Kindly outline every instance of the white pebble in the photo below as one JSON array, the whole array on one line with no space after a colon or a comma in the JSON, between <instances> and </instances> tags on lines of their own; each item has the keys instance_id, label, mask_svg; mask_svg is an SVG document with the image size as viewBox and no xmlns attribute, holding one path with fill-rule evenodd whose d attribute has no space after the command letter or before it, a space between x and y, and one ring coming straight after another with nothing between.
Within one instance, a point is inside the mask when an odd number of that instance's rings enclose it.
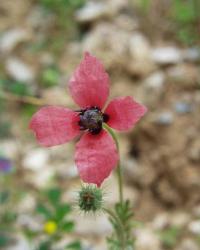
<instances>
[{"instance_id":1,"label":"white pebble","mask_svg":"<svg viewBox=\"0 0 200 250\"><path fill-rule=\"evenodd\" d=\"M33 81L34 77L34 72L30 66L24 63L24 62L17 58L11 57L13 58L9 58L6 62L6 69L8 73L14 80L19 81L25 82L29 82Z\"/></svg>"}]
</instances>

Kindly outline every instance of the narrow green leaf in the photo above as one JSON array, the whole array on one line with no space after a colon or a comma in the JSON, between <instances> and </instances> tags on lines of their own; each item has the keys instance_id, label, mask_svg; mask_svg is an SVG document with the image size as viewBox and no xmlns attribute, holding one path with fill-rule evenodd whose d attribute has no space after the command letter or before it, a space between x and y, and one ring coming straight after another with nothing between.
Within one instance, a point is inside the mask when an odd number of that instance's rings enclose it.
<instances>
[{"instance_id":1,"label":"narrow green leaf","mask_svg":"<svg viewBox=\"0 0 200 250\"><path fill-rule=\"evenodd\" d=\"M36 208L36 212L44 216L46 220L47 218L47 220L50 219L52 217L52 213L51 212L46 206L42 204L38 204L38 206Z\"/></svg>"},{"instance_id":2,"label":"narrow green leaf","mask_svg":"<svg viewBox=\"0 0 200 250\"><path fill-rule=\"evenodd\" d=\"M60 202L61 194L61 190L58 188L53 188L49 190L48 189L47 195L49 200L54 206Z\"/></svg>"},{"instance_id":3,"label":"narrow green leaf","mask_svg":"<svg viewBox=\"0 0 200 250\"><path fill-rule=\"evenodd\" d=\"M81 243L78 241L73 241L75 242L70 243L67 245L65 247L66 250L68 249L69 250L81 250L82 248L81 247Z\"/></svg>"},{"instance_id":4,"label":"narrow green leaf","mask_svg":"<svg viewBox=\"0 0 200 250\"><path fill-rule=\"evenodd\" d=\"M56 206L56 218L55 218L57 222L58 222L64 219L64 218L71 210L71 208L69 204L62 204L58 206Z\"/></svg>"},{"instance_id":5,"label":"narrow green leaf","mask_svg":"<svg viewBox=\"0 0 200 250\"><path fill-rule=\"evenodd\" d=\"M74 229L74 225L75 227L74 222L70 221L66 221L68 222L64 222L61 226L61 230L65 231L66 232L72 232Z\"/></svg>"}]
</instances>

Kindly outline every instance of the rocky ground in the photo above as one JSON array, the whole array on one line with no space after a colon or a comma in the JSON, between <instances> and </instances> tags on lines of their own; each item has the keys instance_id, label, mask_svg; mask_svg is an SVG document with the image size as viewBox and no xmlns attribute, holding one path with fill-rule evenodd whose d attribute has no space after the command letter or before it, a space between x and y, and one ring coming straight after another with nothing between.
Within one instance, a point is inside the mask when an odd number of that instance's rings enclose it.
<instances>
[{"instance_id":1,"label":"rocky ground","mask_svg":"<svg viewBox=\"0 0 200 250\"><path fill-rule=\"evenodd\" d=\"M0 42L1 73L10 79L25 82L33 94L49 104L59 104L74 107L73 101L69 96L66 89L66 84L71 74L81 59L84 51L89 51L101 59L110 75L111 79L111 97L122 95L131 95L148 107L149 112L136 128L128 134L119 134L124 177L126 197L130 199L133 205L136 219L143 223L134 232L136 239L136 250L162 250L166 249L183 250L200 250L199 238L200 232L200 140L199 136L200 124L200 51L195 47L183 46L171 39L155 39L151 37L144 31L141 21L134 12L129 11L130 3L124 0L110 0L106 2L88 3L75 13L75 19L82 33L81 39L67 41L63 47L63 51L58 56L44 46L41 50L36 49L54 28L55 15L46 15L36 1L16 0L9 0L0 2L0 27L1 31ZM38 146L28 128L28 118L21 115L20 110L22 103L13 101L11 97L7 96L6 112L0 119L5 119L12 122L11 136L0 140L0 150L14 161L17 169L17 185L29 191L28 195L24 198L18 209L22 212L18 219L18 224L28 223L32 227L37 226L37 222L32 222L30 212L33 208L35 203L35 191L49 185L53 176L57 176L59 183L66 189L65 200L74 201L74 192L80 184L76 169L73 160L74 144L66 145L45 149ZM76 234L82 238L86 245L91 245L91 249L98 250L106 249L104 238L111 230L110 224L104 215L91 218L79 216L74 212L77 219L77 229ZM60 72L58 80L58 85L48 88L41 87L39 80L40 70L53 64L57 65ZM104 187L106 191L108 204L113 204L117 199L117 190L114 175L105 182ZM19 246L14 245L8 250L29 250L28 245L19 234ZM166 248L166 238L172 238L173 243ZM168 236L171 231L172 237Z\"/></svg>"}]
</instances>

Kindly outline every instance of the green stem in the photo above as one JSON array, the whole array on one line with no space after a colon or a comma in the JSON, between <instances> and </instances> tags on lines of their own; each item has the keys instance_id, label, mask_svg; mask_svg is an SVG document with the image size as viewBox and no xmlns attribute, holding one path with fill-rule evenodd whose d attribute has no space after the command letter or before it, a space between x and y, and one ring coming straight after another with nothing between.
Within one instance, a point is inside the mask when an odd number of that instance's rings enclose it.
<instances>
[{"instance_id":1,"label":"green stem","mask_svg":"<svg viewBox=\"0 0 200 250\"><path fill-rule=\"evenodd\" d=\"M117 224L119 228L119 232L117 232L119 238L121 243L121 249L124 250L125 250L126 241L125 234L125 230L123 222L114 212L108 209L104 208L104 211L108 213L114 220ZM117 165L117 175L118 179L119 195L119 200L120 204L124 205L123 192L123 183L121 167L120 163L120 159L119 158ZM104 122L103 127L112 137L115 142L117 148L118 154L119 152L119 145L117 137L113 130L106 124Z\"/></svg>"},{"instance_id":2,"label":"green stem","mask_svg":"<svg viewBox=\"0 0 200 250\"><path fill-rule=\"evenodd\" d=\"M120 218L119 219L117 215L115 215L115 213L113 211L106 208L103 208L103 209L110 217L114 219L119 227L119 231L118 236L121 240L121 244L122 250L125 250L125 235L124 226L121 221Z\"/></svg>"},{"instance_id":3,"label":"green stem","mask_svg":"<svg viewBox=\"0 0 200 250\"><path fill-rule=\"evenodd\" d=\"M124 228L123 230L123 224L122 224L120 219L117 217L113 211L106 208L103 208L104 211L117 222L120 228L120 232L121 230L123 233Z\"/></svg>"},{"instance_id":4,"label":"green stem","mask_svg":"<svg viewBox=\"0 0 200 250\"><path fill-rule=\"evenodd\" d=\"M119 199L121 204L123 204L123 185L122 174L120 162L120 158L118 161L117 168L118 186L119 184ZM103 128L107 130L114 140L115 141L118 153L119 153L119 145L117 137L113 130L106 124L104 122L103 127Z\"/></svg>"},{"instance_id":5,"label":"green stem","mask_svg":"<svg viewBox=\"0 0 200 250\"><path fill-rule=\"evenodd\" d=\"M199 0L193 0L193 5L194 9L195 17L197 20L198 22L198 18L200 17L199 13L200 15L199 10L200 12L200 5L198 1Z\"/></svg>"}]
</instances>

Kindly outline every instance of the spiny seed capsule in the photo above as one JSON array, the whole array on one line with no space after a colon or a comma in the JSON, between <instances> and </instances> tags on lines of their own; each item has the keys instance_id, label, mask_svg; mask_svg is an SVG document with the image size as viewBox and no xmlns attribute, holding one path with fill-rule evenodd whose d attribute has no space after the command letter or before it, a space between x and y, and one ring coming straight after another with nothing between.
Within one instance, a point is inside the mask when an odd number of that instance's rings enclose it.
<instances>
[{"instance_id":1,"label":"spiny seed capsule","mask_svg":"<svg viewBox=\"0 0 200 250\"><path fill-rule=\"evenodd\" d=\"M88 186L83 186L81 190L79 191L79 195L78 204L80 209L85 212L95 212L101 209L102 207L102 190L93 185L86 185Z\"/></svg>"}]
</instances>

